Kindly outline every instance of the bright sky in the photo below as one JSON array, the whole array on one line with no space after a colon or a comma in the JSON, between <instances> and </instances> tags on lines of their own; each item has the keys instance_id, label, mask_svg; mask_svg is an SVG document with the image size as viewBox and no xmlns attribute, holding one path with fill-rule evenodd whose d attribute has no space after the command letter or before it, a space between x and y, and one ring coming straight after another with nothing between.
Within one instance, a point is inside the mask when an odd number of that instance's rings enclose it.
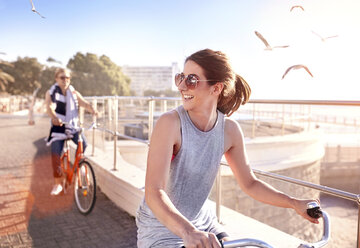
<instances>
[{"instance_id":1,"label":"bright sky","mask_svg":"<svg viewBox=\"0 0 360 248\"><path fill-rule=\"evenodd\" d=\"M360 100L358 71L360 52L360 0L354 0L221 0L50 0L33 0L36 10L46 17L45 19L32 12L30 0L0 0L0 52L5 52L6 56L0 53L0 59L13 61L19 56L36 57L43 64L49 56L66 64L77 52L103 54L119 65L157 65L170 66L172 62L178 62L181 68L185 57L198 50L208 48L225 52L231 59L234 69L247 80L253 90L252 99L299 99ZM254 34L255 30L261 33L271 46L288 45L291 47L265 51L263 42ZM313 79L304 69L292 70L281 80L282 76L288 67L297 64L305 64L314 76ZM323 42L312 31L324 37L338 35ZM292 5L301 5L305 9L296 8L290 11Z\"/></svg>"}]
</instances>

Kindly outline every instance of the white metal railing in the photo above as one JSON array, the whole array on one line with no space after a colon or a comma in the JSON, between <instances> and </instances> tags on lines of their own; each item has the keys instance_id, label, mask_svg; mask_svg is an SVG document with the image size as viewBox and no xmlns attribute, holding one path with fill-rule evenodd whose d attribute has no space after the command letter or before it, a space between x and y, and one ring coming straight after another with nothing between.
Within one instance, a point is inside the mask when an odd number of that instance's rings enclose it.
<instances>
[{"instance_id":1,"label":"white metal railing","mask_svg":"<svg viewBox=\"0 0 360 248\"><path fill-rule=\"evenodd\" d=\"M153 127L156 110L159 109L159 112L166 112L169 108L178 106L180 103L180 98L158 97L133 97L107 96L105 97L86 97L86 99L92 102L94 107L99 110L97 106L101 106L103 112L102 121L107 120L108 123L98 129L111 135L114 143L114 165L113 170L116 170L116 156L117 142L118 138L131 139L143 143L148 144ZM250 100L249 105L253 104L252 108L247 108L248 113L251 113L252 118L248 119L252 122L252 137L256 136L255 128L256 124L259 119L256 115L259 110L256 105L283 105L279 110L270 110L273 120L280 120L282 129L281 134L284 134L284 130L286 123L302 120L307 127L306 129L310 129L310 125L314 116L311 112L311 105L352 107L357 107L357 111L360 106L360 101L329 101L307 100L256 100ZM255 174L280 180L312 189L341 198L356 202L358 206L357 248L360 248L360 194L355 194L333 188L315 184L292 178L268 172L253 169ZM119 120L127 121L132 121L137 120L136 109L141 109L142 112L147 112L145 116L147 120L148 130L147 139L136 138L130 135L124 134L118 131L118 126ZM217 192L216 203L216 214L220 220L221 184L221 176L220 169L216 181L216 188ZM300 108L298 114L295 116L285 108L289 106L297 105L302 106L308 106L308 108ZM126 106L131 108L131 112L128 116L122 112L126 111ZM93 147L95 147L95 129L93 131ZM356 126L357 120L355 116L352 123ZM140 103L140 105L133 108L134 102ZM261 114L262 119L267 115ZM84 120L83 115L80 119ZM120 105L118 101L122 101ZM92 154L95 154L93 149ZM225 162L223 165L227 165Z\"/></svg>"},{"instance_id":2,"label":"white metal railing","mask_svg":"<svg viewBox=\"0 0 360 248\"><path fill-rule=\"evenodd\" d=\"M26 109L28 109L30 104L30 96L10 95L12 96L4 96L0 97L0 112L9 113L11 113L19 111Z\"/></svg>"}]
</instances>

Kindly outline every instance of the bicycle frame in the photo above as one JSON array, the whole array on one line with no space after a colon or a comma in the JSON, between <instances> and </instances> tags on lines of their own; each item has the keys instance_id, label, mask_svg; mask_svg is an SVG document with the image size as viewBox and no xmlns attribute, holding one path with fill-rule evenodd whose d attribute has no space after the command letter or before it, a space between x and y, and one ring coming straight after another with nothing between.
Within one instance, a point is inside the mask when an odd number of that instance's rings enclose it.
<instances>
[{"instance_id":1,"label":"bicycle frame","mask_svg":"<svg viewBox=\"0 0 360 248\"><path fill-rule=\"evenodd\" d=\"M78 132L78 136L77 147L75 154L75 158L72 168L70 165L70 148L69 141L72 137L70 132L65 132L68 130L64 130L67 137L64 141L63 153L60 157L60 162L61 168L63 172L66 176L63 180L63 188L64 194L66 194L68 186L74 184L74 192L75 202L77 207L81 214L86 215L90 213L94 207L96 199L96 180L94 170L89 162L85 160L84 151L84 141L82 135L84 128L72 127L70 123L63 122L64 125L70 125L69 129L71 129ZM89 129L95 127L97 123L93 123ZM74 175L76 181L73 182L74 173L78 173Z\"/></svg>"},{"instance_id":2,"label":"bicycle frame","mask_svg":"<svg viewBox=\"0 0 360 248\"><path fill-rule=\"evenodd\" d=\"M79 173L78 166L79 166L79 162L84 158L83 151L83 141L81 136L81 132L79 132L78 146L76 150L75 159L73 166L70 169L70 155L69 140L71 139L66 139L65 142L64 147L64 151L60 158L62 170L67 174L66 179L67 184L69 185L72 183L72 179L74 175L75 170L78 174ZM65 168L64 162L66 158L67 168ZM78 182L81 187L81 181L79 176Z\"/></svg>"}]
</instances>

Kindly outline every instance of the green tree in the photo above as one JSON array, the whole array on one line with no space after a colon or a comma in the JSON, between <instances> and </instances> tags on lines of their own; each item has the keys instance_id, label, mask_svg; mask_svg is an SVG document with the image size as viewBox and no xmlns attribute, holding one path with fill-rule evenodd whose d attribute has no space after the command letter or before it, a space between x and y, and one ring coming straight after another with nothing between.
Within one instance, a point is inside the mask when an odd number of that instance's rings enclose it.
<instances>
[{"instance_id":1,"label":"green tree","mask_svg":"<svg viewBox=\"0 0 360 248\"><path fill-rule=\"evenodd\" d=\"M39 79L41 86L42 86L37 96L40 97L45 97L45 95L46 91L50 89L50 88L55 82L55 69L56 71L57 67L45 67L42 71Z\"/></svg>"},{"instance_id":2,"label":"green tree","mask_svg":"<svg viewBox=\"0 0 360 248\"><path fill-rule=\"evenodd\" d=\"M32 94L34 90L40 86L39 80L40 76L43 66L38 62L36 58L31 58L27 57L23 58L18 57L17 61L10 63L14 66L2 68L3 71L13 76L14 80L14 83L8 84L7 91L8 93L16 95L25 95Z\"/></svg>"},{"instance_id":3,"label":"green tree","mask_svg":"<svg viewBox=\"0 0 360 248\"><path fill-rule=\"evenodd\" d=\"M109 57L103 55L99 57L97 55L89 53L83 54L79 52L69 61L67 67L72 70L72 83L77 90L83 95L86 96L123 95L130 95L130 79L123 74L121 68L111 61Z\"/></svg>"},{"instance_id":4,"label":"green tree","mask_svg":"<svg viewBox=\"0 0 360 248\"><path fill-rule=\"evenodd\" d=\"M6 72L2 70L2 68L11 67L13 67L13 65L5 61L0 61L0 91L6 91L6 87L7 87L9 82L13 83L15 81L14 77L9 74Z\"/></svg>"}]
</instances>

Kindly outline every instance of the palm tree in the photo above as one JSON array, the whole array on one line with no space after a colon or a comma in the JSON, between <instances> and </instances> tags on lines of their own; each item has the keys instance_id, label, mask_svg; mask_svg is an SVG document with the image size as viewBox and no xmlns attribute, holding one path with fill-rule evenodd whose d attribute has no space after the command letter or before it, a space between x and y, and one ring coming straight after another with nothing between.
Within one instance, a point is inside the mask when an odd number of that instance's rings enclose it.
<instances>
[{"instance_id":1,"label":"palm tree","mask_svg":"<svg viewBox=\"0 0 360 248\"><path fill-rule=\"evenodd\" d=\"M15 81L14 77L5 72L0 69L0 85L1 91L5 91L7 86L9 82L13 83ZM0 65L6 65L12 67L13 67L13 65L7 62L3 61L0 60Z\"/></svg>"}]
</instances>

